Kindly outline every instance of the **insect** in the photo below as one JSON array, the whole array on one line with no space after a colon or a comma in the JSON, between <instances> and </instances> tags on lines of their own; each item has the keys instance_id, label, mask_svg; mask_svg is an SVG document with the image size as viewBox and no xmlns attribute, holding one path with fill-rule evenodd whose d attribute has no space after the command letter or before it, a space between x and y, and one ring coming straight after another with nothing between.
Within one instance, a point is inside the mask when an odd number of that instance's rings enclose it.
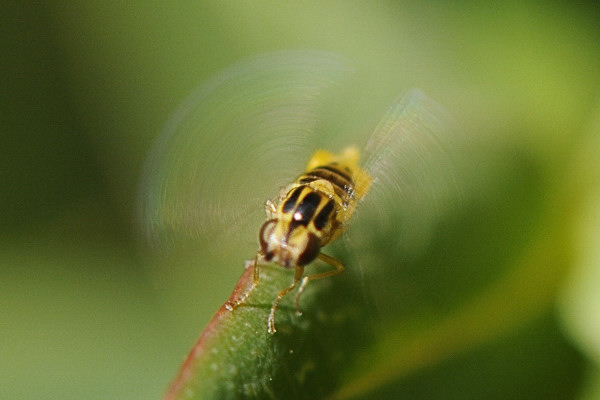
<instances>
[{"instance_id":1,"label":"insect","mask_svg":"<svg viewBox=\"0 0 600 400\"><path fill-rule=\"evenodd\" d=\"M344 265L338 260L320 252L321 248L340 236L353 213L359 200L367 193L373 179L358 165L359 151L351 146L338 155L322 150L317 151L309 161L305 172L283 192L278 205L268 200L266 209L267 220L260 229L259 234L260 248L254 260L253 284L243 297L231 304L227 303L227 308L232 310L244 301L249 293L259 282L259 258L261 263L275 262L285 268L294 268L294 276L292 284L278 293L272 305L268 319L268 332L272 334L276 332L275 323L275 313L282 298L291 291L300 283L295 300L296 311L299 315L299 299L308 281L334 276L344 271ZM317 258L335 268L330 271L304 276L304 268Z\"/></svg>"},{"instance_id":2,"label":"insect","mask_svg":"<svg viewBox=\"0 0 600 400\"><path fill-rule=\"evenodd\" d=\"M351 225L347 235L351 236L351 264L357 265L383 258L393 250L427 241L428 230L444 210L454 204L460 190L456 184L456 161L460 156L460 142L448 123L449 118L441 108L418 90L411 90L400 96L388 109L370 137L348 134L352 129L352 113L341 108L352 98L339 96L339 89L353 72L345 60L327 53L303 52L284 52L260 56L229 68L193 93L173 116L158 139L146 163L140 187L140 218L149 241L162 247L188 246L192 243L202 249L201 264L213 256L220 265L238 262L240 258L255 253L253 287L259 284L259 267L269 262L294 270L293 284L280 290L273 302L268 319L268 332L275 333L275 312L283 297L297 287L296 310L300 296L308 282L338 274L344 270L344 263L321 252L321 248L335 240ZM305 172L282 192L277 203L267 202L265 223L262 205L272 189L285 187L302 169L307 160ZM304 276L304 268L317 258L332 267L330 271ZM330 117L351 123L340 129L323 129ZM314 149L339 148L358 142L367 143L359 149L352 147L336 154ZM395 263L381 262L376 276L387 276L384 268L390 268ZM385 255L368 243L385 243ZM248 292L228 307L232 309L243 302ZM261 223L258 252L254 238Z\"/></svg>"}]
</instances>

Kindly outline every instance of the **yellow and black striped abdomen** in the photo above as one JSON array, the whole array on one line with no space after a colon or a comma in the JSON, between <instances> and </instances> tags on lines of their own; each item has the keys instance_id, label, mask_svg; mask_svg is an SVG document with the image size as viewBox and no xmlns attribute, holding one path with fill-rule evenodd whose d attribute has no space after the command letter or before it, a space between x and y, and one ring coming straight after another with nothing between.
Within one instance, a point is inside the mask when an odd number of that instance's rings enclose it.
<instances>
[{"instance_id":1,"label":"yellow and black striped abdomen","mask_svg":"<svg viewBox=\"0 0 600 400\"><path fill-rule=\"evenodd\" d=\"M337 218L341 224L346 222L353 213L356 206L357 201L363 197L367 192L370 186L372 179L369 174L362 169L358 164L360 153L355 147L346 148L341 154L335 154L322 150L317 151L308 163L305 173L297 179L297 184L307 183L312 186L322 187L318 183L324 181L328 181L333 190L333 193L326 193L338 204L340 209Z\"/></svg>"},{"instance_id":2,"label":"yellow and black striped abdomen","mask_svg":"<svg viewBox=\"0 0 600 400\"><path fill-rule=\"evenodd\" d=\"M351 201L354 191L355 184L351 176L352 172L348 167L341 168L337 163L320 166L308 171L297 179L297 184L307 184L321 179L329 182L333 187L335 193L341 200L343 206L347 206Z\"/></svg>"}]
</instances>

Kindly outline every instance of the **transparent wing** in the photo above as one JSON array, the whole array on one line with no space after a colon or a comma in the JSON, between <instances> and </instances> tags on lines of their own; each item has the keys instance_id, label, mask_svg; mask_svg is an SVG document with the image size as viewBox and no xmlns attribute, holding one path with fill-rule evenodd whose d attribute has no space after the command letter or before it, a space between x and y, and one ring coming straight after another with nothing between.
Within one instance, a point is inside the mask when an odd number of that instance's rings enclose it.
<instances>
[{"instance_id":1,"label":"transparent wing","mask_svg":"<svg viewBox=\"0 0 600 400\"><path fill-rule=\"evenodd\" d=\"M252 248L256 247L256 232L264 218L264 201L278 195L277 191L299 175L315 146L317 132L337 87L351 71L342 59L328 53L299 51L268 54L244 61L228 69L208 82L192 95L173 116L158 139L145 167L140 189L140 215L144 230L151 242L161 245L184 241L215 242L232 230L237 231L236 238L245 237ZM248 227L246 232L240 235L239 228Z\"/></svg>"},{"instance_id":2,"label":"transparent wing","mask_svg":"<svg viewBox=\"0 0 600 400\"><path fill-rule=\"evenodd\" d=\"M372 187L358 209L355 223L349 231L349 240L361 265L361 274L374 273L383 274L386 268L396 268L402 264L402 260L415 255L425 248L435 225L445 214L460 205L462 197L460 159L463 149L464 141L452 120L444 110L418 90L412 90L399 97L386 113L369 140L364 153L364 166L374 179Z\"/></svg>"}]
</instances>

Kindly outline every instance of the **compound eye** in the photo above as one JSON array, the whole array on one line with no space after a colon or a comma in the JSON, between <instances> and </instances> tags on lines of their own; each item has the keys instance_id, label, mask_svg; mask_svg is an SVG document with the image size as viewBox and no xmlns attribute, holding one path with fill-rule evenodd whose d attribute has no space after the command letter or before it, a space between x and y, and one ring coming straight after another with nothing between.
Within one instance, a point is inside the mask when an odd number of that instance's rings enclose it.
<instances>
[{"instance_id":1,"label":"compound eye","mask_svg":"<svg viewBox=\"0 0 600 400\"><path fill-rule=\"evenodd\" d=\"M274 229L275 225L277 221L276 219L272 219L265 222L262 226L259 232L259 241L261 252L265 255L269 254L267 251L268 247L269 239Z\"/></svg>"},{"instance_id":2,"label":"compound eye","mask_svg":"<svg viewBox=\"0 0 600 400\"><path fill-rule=\"evenodd\" d=\"M308 240L305 248L298 258L297 265L302 266L306 265L314 260L318 255L320 251L321 245L320 239L315 235L309 232L308 236Z\"/></svg>"}]
</instances>

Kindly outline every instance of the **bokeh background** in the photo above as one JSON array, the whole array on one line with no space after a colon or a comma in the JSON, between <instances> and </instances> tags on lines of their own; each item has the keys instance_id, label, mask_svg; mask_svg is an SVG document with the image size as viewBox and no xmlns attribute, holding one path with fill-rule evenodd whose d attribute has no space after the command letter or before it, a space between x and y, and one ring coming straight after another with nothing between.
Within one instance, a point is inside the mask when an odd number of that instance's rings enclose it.
<instances>
[{"instance_id":1,"label":"bokeh background","mask_svg":"<svg viewBox=\"0 0 600 400\"><path fill-rule=\"evenodd\" d=\"M447 108L467 130L480 130L482 142L499 143L527 156L532 163L506 166L528 186L532 164L546 200L532 203L532 208L500 209L512 222L533 212L539 218L525 226L536 234L561 233L560 239L549 242L560 247L561 269L550 296L530 321L465 353L453 364L439 364L409 375L389 393L422 398L541 398L549 392L561 398L600 399L600 189L600 6L563 1L455 2L205 2L74 2L49 3L6 1L0 5L0 97L0 399L139 399L160 398L183 358L215 310L227 297L242 271L220 265L200 270L197 259L184 255L157 260L139 238L137 191L144 161L168 116L197 85L233 62L262 52L300 48L333 51L355 62L381 100L371 110L382 110L403 88L419 86ZM514 233L515 229L497 230L499 242ZM485 387L495 379L497 392L490 394ZM547 262L533 253L531 264Z\"/></svg>"}]
</instances>

